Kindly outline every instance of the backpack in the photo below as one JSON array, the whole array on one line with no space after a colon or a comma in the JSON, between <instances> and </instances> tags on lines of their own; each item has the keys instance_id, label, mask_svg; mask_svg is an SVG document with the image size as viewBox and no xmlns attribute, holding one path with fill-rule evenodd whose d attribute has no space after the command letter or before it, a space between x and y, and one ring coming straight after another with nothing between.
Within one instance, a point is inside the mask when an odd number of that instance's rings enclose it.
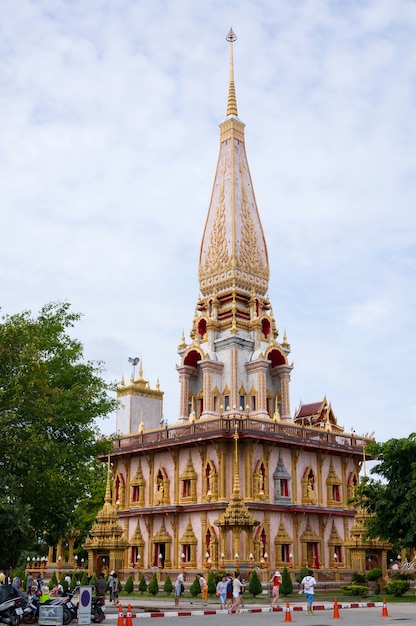
<instances>
[{"instance_id":1,"label":"backpack","mask_svg":"<svg viewBox=\"0 0 416 626\"><path fill-rule=\"evenodd\" d=\"M310 577L306 577L308 578L305 578L304 587L305 591L307 591L311 588Z\"/></svg>"}]
</instances>

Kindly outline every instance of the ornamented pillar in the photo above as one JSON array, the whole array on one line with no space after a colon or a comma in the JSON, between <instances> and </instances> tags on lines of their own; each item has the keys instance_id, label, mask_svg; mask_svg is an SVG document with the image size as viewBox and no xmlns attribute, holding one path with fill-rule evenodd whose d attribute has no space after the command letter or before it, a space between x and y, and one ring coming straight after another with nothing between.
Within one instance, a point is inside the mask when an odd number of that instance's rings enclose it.
<instances>
[{"instance_id":1,"label":"ornamented pillar","mask_svg":"<svg viewBox=\"0 0 416 626\"><path fill-rule=\"evenodd\" d=\"M281 421L287 421L291 420L290 409L290 395L289 388L290 378L290 374L293 368L293 365L281 365L275 368L278 372L281 382Z\"/></svg>"},{"instance_id":2,"label":"ornamented pillar","mask_svg":"<svg viewBox=\"0 0 416 626\"><path fill-rule=\"evenodd\" d=\"M210 360L202 360L199 365L203 373L203 412L201 417L209 417L218 415L218 411L214 412L212 393L212 376L216 374L221 375L224 365L225 364L215 361Z\"/></svg>"},{"instance_id":3,"label":"ornamented pillar","mask_svg":"<svg viewBox=\"0 0 416 626\"><path fill-rule=\"evenodd\" d=\"M269 416L267 410L266 378L266 375L270 366L270 361L267 359L258 359L247 364L246 369L248 374L257 374L257 408L253 413L258 416L267 418Z\"/></svg>"},{"instance_id":4,"label":"ornamented pillar","mask_svg":"<svg viewBox=\"0 0 416 626\"><path fill-rule=\"evenodd\" d=\"M180 408L179 421L188 421L189 416L188 413L189 387L190 379L192 375L195 371L195 368L185 365L177 366L177 370L179 374L180 390Z\"/></svg>"}]
</instances>

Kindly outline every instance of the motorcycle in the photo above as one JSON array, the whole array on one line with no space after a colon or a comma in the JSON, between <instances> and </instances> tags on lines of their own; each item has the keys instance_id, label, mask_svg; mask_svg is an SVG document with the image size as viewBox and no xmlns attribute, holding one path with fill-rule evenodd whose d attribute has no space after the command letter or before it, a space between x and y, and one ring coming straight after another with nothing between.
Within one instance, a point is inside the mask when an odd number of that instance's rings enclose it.
<instances>
[{"instance_id":1,"label":"motorcycle","mask_svg":"<svg viewBox=\"0 0 416 626\"><path fill-rule=\"evenodd\" d=\"M24 594L16 589L11 584L5 584L0 586L0 623L7 624L10 626L18 626L20 623L20 619L23 613L23 608L25 604Z\"/></svg>"},{"instance_id":2,"label":"motorcycle","mask_svg":"<svg viewBox=\"0 0 416 626\"><path fill-rule=\"evenodd\" d=\"M68 591L65 595L54 597L44 603L47 605L63 605L63 625L66 626L72 621L77 619L78 615L78 604L74 604L72 600L74 595L78 589L78 585L74 590ZM27 624L32 624L38 621L39 615L39 598L34 594L28 602L26 607L23 611L22 621ZM91 598L91 623L101 623L105 618L105 600L104 596L96 596ZM15 623L10 626L17 626Z\"/></svg>"},{"instance_id":3,"label":"motorcycle","mask_svg":"<svg viewBox=\"0 0 416 626\"><path fill-rule=\"evenodd\" d=\"M67 626L71 621L77 617L77 610L72 601L73 592L68 596L58 596L52 598L41 604L46 606L55 605L62 605L63 609L63 625ZM38 621L39 617L39 609L40 605L39 598L35 593L28 601L26 608L23 609L22 621L27 624L32 624Z\"/></svg>"},{"instance_id":4,"label":"motorcycle","mask_svg":"<svg viewBox=\"0 0 416 626\"><path fill-rule=\"evenodd\" d=\"M105 600L104 596L93 596L91 602L91 623L100 623L104 621L105 617Z\"/></svg>"}]
</instances>

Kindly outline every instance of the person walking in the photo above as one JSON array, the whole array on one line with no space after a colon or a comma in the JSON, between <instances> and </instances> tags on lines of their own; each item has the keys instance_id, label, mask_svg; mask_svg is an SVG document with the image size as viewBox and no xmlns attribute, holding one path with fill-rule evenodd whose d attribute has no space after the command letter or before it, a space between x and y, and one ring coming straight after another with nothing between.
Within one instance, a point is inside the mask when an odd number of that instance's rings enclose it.
<instances>
[{"instance_id":1,"label":"person walking","mask_svg":"<svg viewBox=\"0 0 416 626\"><path fill-rule=\"evenodd\" d=\"M240 594L242 587L241 581L239 577L236 572L232 582L233 584L233 600L228 612L231 613L240 614L241 595Z\"/></svg>"},{"instance_id":2,"label":"person walking","mask_svg":"<svg viewBox=\"0 0 416 626\"><path fill-rule=\"evenodd\" d=\"M221 580L217 583L216 590L216 594L219 599L220 604L220 608L221 610L225 610L225 606L227 595L227 580L225 576L222 576Z\"/></svg>"},{"instance_id":3,"label":"person walking","mask_svg":"<svg viewBox=\"0 0 416 626\"><path fill-rule=\"evenodd\" d=\"M206 580L205 579L201 574L197 574L197 577L199 581L201 590L201 597L204 601L204 606L207 606L208 589L208 585Z\"/></svg>"},{"instance_id":4,"label":"person walking","mask_svg":"<svg viewBox=\"0 0 416 626\"><path fill-rule=\"evenodd\" d=\"M313 570L309 569L308 575L303 578L301 582L302 588L306 596L307 606L307 615L313 615L313 607L314 593L315 585L317 584L316 580L313 575Z\"/></svg>"},{"instance_id":5,"label":"person walking","mask_svg":"<svg viewBox=\"0 0 416 626\"><path fill-rule=\"evenodd\" d=\"M113 602L114 604L118 604L118 584L117 575L115 571L111 571L107 582L110 593L110 602Z\"/></svg>"},{"instance_id":6,"label":"person walking","mask_svg":"<svg viewBox=\"0 0 416 626\"><path fill-rule=\"evenodd\" d=\"M175 593L175 606L179 606L179 600L182 593L182 590L184 582L184 577L182 573L179 573L176 579L174 587Z\"/></svg>"},{"instance_id":7,"label":"person walking","mask_svg":"<svg viewBox=\"0 0 416 626\"><path fill-rule=\"evenodd\" d=\"M282 581L282 577L280 572L277 569L269 582L272 583L272 600L271 607L274 608L278 606L279 604L279 595L280 585Z\"/></svg>"}]
</instances>

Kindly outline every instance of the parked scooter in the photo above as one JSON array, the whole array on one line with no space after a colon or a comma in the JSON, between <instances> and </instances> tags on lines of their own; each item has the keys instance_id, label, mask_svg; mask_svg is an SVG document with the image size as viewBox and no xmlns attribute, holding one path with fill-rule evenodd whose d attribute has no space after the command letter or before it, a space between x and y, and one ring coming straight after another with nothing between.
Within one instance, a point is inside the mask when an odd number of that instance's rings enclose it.
<instances>
[{"instance_id":1,"label":"parked scooter","mask_svg":"<svg viewBox=\"0 0 416 626\"><path fill-rule=\"evenodd\" d=\"M16 589L10 584L5 584L0 586L0 623L7 624L10 626L18 626L20 622L20 619L23 613L24 602L24 595Z\"/></svg>"},{"instance_id":2,"label":"parked scooter","mask_svg":"<svg viewBox=\"0 0 416 626\"><path fill-rule=\"evenodd\" d=\"M91 623L100 623L104 621L105 617L105 596L93 596L91 603Z\"/></svg>"},{"instance_id":3,"label":"parked scooter","mask_svg":"<svg viewBox=\"0 0 416 626\"><path fill-rule=\"evenodd\" d=\"M49 606L52 605L62 605L63 609L63 625L67 626L71 621L77 617L77 610L72 601L73 591L71 596L59 596L51 598L41 605ZM26 607L23 611L22 619L24 623L32 624L38 621L39 617L39 609L40 605L39 598L35 593L29 600Z\"/></svg>"}]
</instances>

